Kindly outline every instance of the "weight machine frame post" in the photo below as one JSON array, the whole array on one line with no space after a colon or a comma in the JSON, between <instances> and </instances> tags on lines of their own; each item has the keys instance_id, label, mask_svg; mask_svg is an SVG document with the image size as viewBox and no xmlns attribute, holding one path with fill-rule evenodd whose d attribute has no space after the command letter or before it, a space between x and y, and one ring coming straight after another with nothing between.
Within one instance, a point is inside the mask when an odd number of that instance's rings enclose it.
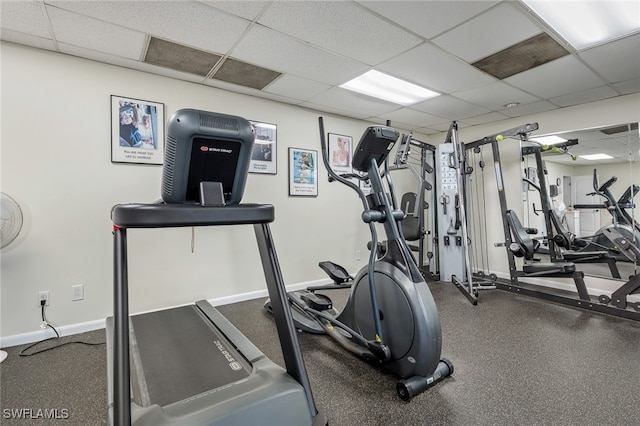
<instances>
[{"instance_id":1,"label":"weight machine frame post","mask_svg":"<svg viewBox=\"0 0 640 426\"><path fill-rule=\"evenodd\" d=\"M433 230L427 231L425 225L424 214L425 192L427 189L424 183L427 183L426 176L428 172L427 165L427 152L431 152L431 158L434 165L436 160L436 146L414 139L411 133L407 136L409 146L419 147L421 154L421 168L419 174L412 165L407 162L400 162L397 157L394 165L389 166L389 170L398 170L409 169L416 177L420 182L420 190L417 195L416 204L416 209L420 211L418 218L419 220L418 225L421 232L421 237L418 241L418 266L424 277L428 276L429 279L439 281L439 271L438 242L437 215L433 213ZM429 264L429 270L425 272L424 253L425 249L424 238L428 235L430 235L433 247L433 261L435 265L435 273L431 271L431 258ZM437 201L437 190L434 185L431 189L434 195L433 199ZM435 168L431 169L435 174ZM428 207L433 209L433 206Z\"/></svg>"},{"instance_id":2,"label":"weight machine frame post","mask_svg":"<svg viewBox=\"0 0 640 426\"><path fill-rule=\"evenodd\" d=\"M424 209L421 210L420 221L421 228L425 230L425 234L419 241L419 247L420 261L419 266L424 275L429 275L429 279L435 280L439 280L439 273L438 234L438 219L435 213L435 207L432 205L427 208L434 212L431 216L433 218L432 231L426 231L424 217ZM421 148L421 168L422 178L421 193L422 197L421 204L421 208L424 204L424 191L428 189L424 185L428 171L427 168L427 152L431 152L431 157L433 164L432 171L435 177L436 147L427 143L410 139L410 143L417 145ZM424 237L429 236L432 244L433 259L429 259L429 268L428 272L423 270L424 264L424 247L425 249ZM431 191L433 191L433 204L437 203L437 190L436 185L432 185ZM430 268L433 260L435 267L435 273Z\"/></svg>"},{"instance_id":3,"label":"weight machine frame post","mask_svg":"<svg viewBox=\"0 0 640 426\"><path fill-rule=\"evenodd\" d=\"M463 281L454 275L452 275L452 280L455 285L465 296L472 304L476 305L478 301L478 290L474 287L472 266L469 251L469 241L467 229L466 209L465 208L466 203L464 179L466 163L465 158L466 154L466 150L463 144L458 141L457 129L458 129L457 123L453 121L450 127L450 140L453 145L453 167L456 171L456 180L458 200L458 212L460 216L462 235L462 243L464 254L466 273L466 281Z\"/></svg>"},{"instance_id":4,"label":"weight machine frame post","mask_svg":"<svg viewBox=\"0 0 640 426\"><path fill-rule=\"evenodd\" d=\"M424 254L424 238L425 234L424 217L424 204L425 196L424 192L425 190L424 186L425 178L425 166L424 166L426 159L425 151L421 146L421 161L420 180L420 190L416 202L416 209L420 212L418 218L418 223L420 231L420 237L418 241L418 266L420 270L424 266L424 262L423 258ZM411 135L409 135L409 144L416 146L419 144L413 142Z\"/></svg>"},{"instance_id":5,"label":"weight machine frame post","mask_svg":"<svg viewBox=\"0 0 640 426\"><path fill-rule=\"evenodd\" d=\"M535 158L539 184L540 188L540 192L542 212L545 219L545 225L547 232L547 238L549 249L550 261L555 262L565 260L560 256L558 256L557 245L553 239L553 229L550 217L551 212L550 211L551 207L548 202L549 198L549 194L546 182L546 178L545 174L540 150L535 150L534 155ZM523 136L522 141L526 142L527 138Z\"/></svg>"}]
</instances>

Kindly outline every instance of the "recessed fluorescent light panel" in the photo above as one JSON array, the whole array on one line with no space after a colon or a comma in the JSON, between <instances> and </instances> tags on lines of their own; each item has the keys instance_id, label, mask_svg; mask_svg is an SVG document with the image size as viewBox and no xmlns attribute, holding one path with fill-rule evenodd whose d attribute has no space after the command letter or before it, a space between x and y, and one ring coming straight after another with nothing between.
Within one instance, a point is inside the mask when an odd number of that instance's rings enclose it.
<instances>
[{"instance_id":1,"label":"recessed fluorescent light panel","mask_svg":"<svg viewBox=\"0 0 640 426\"><path fill-rule=\"evenodd\" d=\"M411 105L424 100L434 97L439 96L440 94L416 85L374 70L370 71L343 84L339 87L377 98L405 106Z\"/></svg>"},{"instance_id":2,"label":"recessed fluorescent light panel","mask_svg":"<svg viewBox=\"0 0 640 426\"><path fill-rule=\"evenodd\" d=\"M579 158L582 158L588 160L599 160L610 159L615 158L611 156L606 154L592 154L590 155L580 155Z\"/></svg>"},{"instance_id":3,"label":"recessed fluorescent light panel","mask_svg":"<svg viewBox=\"0 0 640 426\"><path fill-rule=\"evenodd\" d=\"M522 0L525 4L561 36L572 45L575 49L580 50L610 41L640 31L640 2L629 0L589 1L566 1Z\"/></svg>"},{"instance_id":4,"label":"recessed fluorescent light panel","mask_svg":"<svg viewBox=\"0 0 640 426\"><path fill-rule=\"evenodd\" d=\"M534 141L544 145L554 145L559 144L565 142L567 142L567 139L554 135L550 135L552 136L545 136L533 138L530 138L531 141Z\"/></svg>"}]
</instances>

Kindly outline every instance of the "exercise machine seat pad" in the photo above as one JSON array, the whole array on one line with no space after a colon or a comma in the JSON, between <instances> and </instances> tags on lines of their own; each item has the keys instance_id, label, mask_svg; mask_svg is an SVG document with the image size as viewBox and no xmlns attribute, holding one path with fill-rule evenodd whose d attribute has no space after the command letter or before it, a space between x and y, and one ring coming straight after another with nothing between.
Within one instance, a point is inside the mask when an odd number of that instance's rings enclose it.
<instances>
[{"instance_id":1,"label":"exercise machine seat pad","mask_svg":"<svg viewBox=\"0 0 640 426\"><path fill-rule=\"evenodd\" d=\"M534 241L530 237L526 228L524 228L516 215L512 210L508 210L505 215L515 243L517 243L525 259L531 260L532 259L537 248L537 246Z\"/></svg>"}]
</instances>

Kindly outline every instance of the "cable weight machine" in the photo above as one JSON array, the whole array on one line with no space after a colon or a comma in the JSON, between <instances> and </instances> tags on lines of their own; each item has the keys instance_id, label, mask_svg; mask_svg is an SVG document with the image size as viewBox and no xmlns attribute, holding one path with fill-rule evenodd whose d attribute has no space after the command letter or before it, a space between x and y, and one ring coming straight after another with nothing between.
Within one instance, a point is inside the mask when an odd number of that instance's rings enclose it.
<instances>
[{"instance_id":1,"label":"cable weight machine","mask_svg":"<svg viewBox=\"0 0 640 426\"><path fill-rule=\"evenodd\" d=\"M478 223L473 223L474 213L469 207L474 204L470 189L473 173L477 170L469 164L471 155L475 160L475 154L482 154L483 145L491 145L499 198L502 211L506 210L506 200L500 162L498 143L506 137L526 137L526 134L538 129L537 123L523 125L465 144L458 140L458 125L454 120L451 124L444 143L437 147L436 156L436 172L439 184L436 190L438 199L438 242L441 280L452 282L473 305L478 304L479 290L496 289L497 276L487 270L488 258L484 258L487 246L486 205L479 209L480 198L476 198L478 220L483 213L483 227ZM482 156L477 166L482 173L482 182L481 195L477 189L477 179L472 183L476 185L476 197L482 196L483 204L485 200L484 187L484 170L486 165ZM480 247L474 247L469 230L471 228L473 234L480 242ZM505 235L510 231L503 224ZM476 260L479 250L482 261Z\"/></svg>"}]
</instances>

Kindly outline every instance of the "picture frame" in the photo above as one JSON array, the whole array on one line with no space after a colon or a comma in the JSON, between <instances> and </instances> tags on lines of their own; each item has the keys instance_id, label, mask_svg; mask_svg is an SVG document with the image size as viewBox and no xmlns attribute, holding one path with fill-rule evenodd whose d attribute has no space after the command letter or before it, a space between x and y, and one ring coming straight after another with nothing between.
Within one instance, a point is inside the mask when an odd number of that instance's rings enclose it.
<instances>
[{"instance_id":1,"label":"picture frame","mask_svg":"<svg viewBox=\"0 0 640 426\"><path fill-rule=\"evenodd\" d=\"M351 161L352 161L352 149L353 141L351 136L336 134L332 133L328 133L327 157L329 160L329 165L334 172L339 175L344 174L348 174L353 172Z\"/></svg>"},{"instance_id":2,"label":"picture frame","mask_svg":"<svg viewBox=\"0 0 640 426\"><path fill-rule=\"evenodd\" d=\"M273 174L277 174L277 126L273 124L249 120L254 128L255 136L255 140L249 167L249 173Z\"/></svg>"},{"instance_id":3,"label":"picture frame","mask_svg":"<svg viewBox=\"0 0 640 426\"><path fill-rule=\"evenodd\" d=\"M128 163L162 165L164 157L164 121L164 104L152 101L124 97L111 94L111 162L116 163Z\"/></svg>"},{"instance_id":4,"label":"picture frame","mask_svg":"<svg viewBox=\"0 0 640 426\"><path fill-rule=\"evenodd\" d=\"M318 195L318 151L312 150L291 147L288 149L289 167L289 196L312 196L314 197Z\"/></svg>"}]
</instances>

